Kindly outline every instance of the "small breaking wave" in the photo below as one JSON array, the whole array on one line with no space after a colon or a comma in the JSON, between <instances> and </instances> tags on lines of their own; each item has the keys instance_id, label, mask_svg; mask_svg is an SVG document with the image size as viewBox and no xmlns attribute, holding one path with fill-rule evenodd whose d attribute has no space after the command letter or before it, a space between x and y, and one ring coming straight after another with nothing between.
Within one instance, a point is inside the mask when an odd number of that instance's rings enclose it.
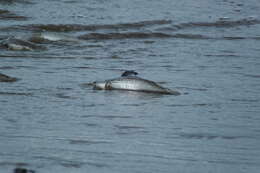
<instances>
[{"instance_id":1,"label":"small breaking wave","mask_svg":"<svg viewBox=\"0 0 260 173\"><path fill-rule=\"evenodd\" d=\"M57 42L77 42L79 41L75 38L67 35L65 35L58 33L40 32L42 33L33 34L29 39L30 42L36 43L40 43Z\"/></svg>"},{"instance_id":2,"label":"small breaking wave","mask_svg":"<svg viewBox=\"0 0 260 173\"><path fill-rule=\"evenodd\" d=\"M23 39L12 37L8 37L8 38L1 41L0 44L0 48L1 48L14 51L24 51L41 50L45 50L46 48L44 46L35 44L29 41Z\"/></svg>"}]
</instances>

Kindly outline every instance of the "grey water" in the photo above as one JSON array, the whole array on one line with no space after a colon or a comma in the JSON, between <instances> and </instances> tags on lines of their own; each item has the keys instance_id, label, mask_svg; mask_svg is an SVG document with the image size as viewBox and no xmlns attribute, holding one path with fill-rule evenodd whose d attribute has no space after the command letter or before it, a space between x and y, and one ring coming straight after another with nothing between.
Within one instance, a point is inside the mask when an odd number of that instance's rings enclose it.
<instances>
[{"instance_id":1,"label":"grey water","mask_svg":"<svg viewBox=\"0 0 260 173\"><path fill-rule=\"evenodd\" d=\"M117 0L46 0L42 1L30 0L0 0L0 44L12 37L29 42L46 49L12 50L4 44L0 45L0 73L20 79L15 82L0 82L0 173L12 172L17 167L27 168L38 173L63 172L67 173L76 172L112 172L146 173L157 172L206 173L210 172L249 173L257 173L260 169L260 15L260 2L256 0L202 0L198 1L156 0ZM118 77L125 70L136 70L142 78L155 81L164 86L180 92L181 96L163 95L123 91L95 91L86 83ZM34 35L43 33L56 36L61 40L31 40Z\"/></svg>"}]
</instances>

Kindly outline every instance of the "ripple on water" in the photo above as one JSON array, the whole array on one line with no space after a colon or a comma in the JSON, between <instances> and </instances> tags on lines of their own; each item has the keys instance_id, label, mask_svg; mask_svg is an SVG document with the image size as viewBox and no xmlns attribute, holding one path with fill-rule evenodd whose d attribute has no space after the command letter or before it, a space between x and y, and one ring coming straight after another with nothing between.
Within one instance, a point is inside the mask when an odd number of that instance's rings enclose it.
<instances>
[{"instance_id":1,"label":"ripple on water","mask_svg":"<svg viewBox=\"0 0 260 173\"><path fill-rule=\"evenodd\" d=\"M16 67L10 66L1 66L0 69L3 70L7 70L16 69Z\"/></svg>"},{"instance_id":2,"label":"ripple on water","mask_svg":"<svg viewBox=\"0 0 260 173\"><path fill-rule=\"evenodd\" d=\"M234 98L232 99L231 100L231 101L236 102L242 102L255 103L260 101L258 99L254 99L240 98Z\"/></svg>"},{"instance_id":3,"label":"ripple on water","mask_svg":"<svg viewBox=\"0 0 260 173\"><path fill-rule=\"evenodd\" d=\"M178 89L184 89L191 90L202 91L206 91L209 89L205 88L200 88L186 87L175 87Z\"/></svg>"},{"instance_id":4,"label":"ripple on water","mask_svg":"<svg viewBox=\"0 0 260 173\"><path fill-rule=\"evenodd\" d=\"M110 119L108 120L117 119L125 119L134 118L132 116L128 116L118 115L84 115L80 117L85 118L93 118L97 119L95 118L106 119Z\"/></svg>"},{"instance_id":5,"label":"ripple on water","mask_svg":"<svg viewBox=\"0 0 260 173\"><path fill-rule=\"evenodd\" d=\"M245 77L256 78L260 78L260 74L241 74L244 75Z\"/></svg>"},{"instance_id":6,"label":"ripple on water","mask_svg":"<svg viewBox=\"0 0 260 173\"><path fill-rule=\"evenodd\" d=\"M247 26L260 24L260 20L252 18L241 18L243 19L235 20L220 20L209 22L189 22L185 23L173 24L172 26L168 26L160 28L159 30L164 31L172 31L181 30L185 29L198 27L199 28L211 27L220 28L227 28L243 26Z\"/></svg>"},{"instance_id":7,"label":"ripple on water","mask_svg":"<svg viewBox=\"0 0 260 173\"><path fill-rule=\"evenodd\" d=\"M11 162L3 161L5 162L0 162L0 166L12 166L17 167L30 166L30 164L23 162Z\"/></svg>"},{"instance_id":8,"label":"ripple on water","mask_svg":"<svg viewBox=\"0 0 260 173\"><path fill-rule=\"evenodd\" d=\"M62 32L79 31L88 31L105 30L109 30L128 29L133 29L146 27L156 25L163 25L171 23L171 21L169 20L153 20L149 21L144 21L129 23L109 24L92 25L74 24L36 24L20 26L19 29L23 29L21 28L37 31L43 31L41 30L48 31Z\"/></svg>"},{"instance_id":9,"label":"ripple on water","mask_svg":"<svg viewBox=\"0 0 260 173\"><path fill-rule=\"evenodd\" d=\"M33 93L29 93L15 92L0 92L0 95L13 96L33 96Z\"/></svg>"},{"instance_id":10,"label":"ripple on water","mask_svg":"<svg viewBox=\"0 0 260 173\"><path fill-rule=\"evenodd\" d=\"M67 168L69 167L74 168L79 168L85 165L96 167L99 168L108 167L110 166L104 163L102 163L91 161L78 161L62 158L64 157L52 156L34 156L34 159L47 161L51 161L56 162L56 164L60 165Z\"/></svg>"},{"instance_id":11,"label":"ripple on water","mask_svg":"<svg viewBox=\"0 0 260 173\"><path fill-rule=\"evenodd\" d=\"M53 95L57 98L64 99L77 99L77 97L73 96L67 95L67 93L57 93Z\"/></svg>"},{"instance_id":12,"label":"ripple on water","mask_svg":"<svg viewBox=\"0 0 260 173\"><path fill-rule=\"evenodd\" d=\"M233 140L244 138L251 138L253 137L246 136L226 135L211 134L209 133L181 133L178 135L182 138L191 139L205 139L210 140L215 139L219 138L217 139Z\"/></svg>"},{"instance_id":13,"label":"ripple on water","mask_svg":"<svg viewBox=\"0 0 260 173\"><path fill-rule=\"evenodd\" d=\"M116 129L116 134L121 135L128 135L137 134L148 133L150 132L143 127L139 126L123 125L114 125L114 126Z\"/></svg>"},{"instance_id":14,"label":"ripple on water","mask_svg":"<svg viewBox=\"0 0 260 173\"><path fill-rule=\"evenodd\" d=\"M0 9L0 20L27 20L28 18L24 16L18 15L16 15L16 14L9 11L8 10L4 10Z\"/></svg>"},{"instance_id":15,"label":"ripple on water","mask_svg":"<svg viewBox=\"0 0 260 173\"><path fill-rule=\"evenodd\" d=\"M85 145L89 145L104 144L111 144L112 142L113 141L103 140L90 140L76 139L70 139L69 142L71 144Z\"/></svg>"}]
</instances>

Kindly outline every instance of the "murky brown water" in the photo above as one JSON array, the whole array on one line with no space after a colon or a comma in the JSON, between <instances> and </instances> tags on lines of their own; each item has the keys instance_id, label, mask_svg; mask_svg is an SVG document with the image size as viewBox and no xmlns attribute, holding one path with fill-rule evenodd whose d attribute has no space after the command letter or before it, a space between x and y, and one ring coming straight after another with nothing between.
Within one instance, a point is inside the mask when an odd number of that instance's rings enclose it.
<instances>
[{"instance_id":1,"label":"murky brown water","mask_svg":"<svg viewBox=\"0 0 260 173\"><path fill-rule=\"evenodd\" d=\"M11 172L16 167L22 167L34 170L38 173L61 172L148 172L206 172L258 173L260 168L260 103L260 3L256 0L242 1L217 0L203 1L144 1L66 0L44 1L22 0L0 1L0 73L20 79L12 82L0 82L0 172ZM181 92L181 96L159 95L133 92L113 91L95 91L86 84L98 80L110 79L121 75L124 70L137 70L142 77L158 82L164 86ZM12 43L16 43L26 47L18 47Z\"/></svg>"}]
</instances>

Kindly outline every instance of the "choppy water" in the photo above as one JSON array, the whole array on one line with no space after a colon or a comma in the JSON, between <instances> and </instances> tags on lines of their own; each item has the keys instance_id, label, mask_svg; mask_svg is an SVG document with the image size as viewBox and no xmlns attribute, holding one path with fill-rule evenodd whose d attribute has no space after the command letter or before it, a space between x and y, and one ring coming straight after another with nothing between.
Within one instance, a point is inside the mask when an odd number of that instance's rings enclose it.
<instances>
[{"instance_id":1,"label":"choppy water","mask_svg":"<svg viewBox=\"0 0 260 173\"><path fill-rule=\"evenodd\" d=\"M134 1L80 0L47 0L43 1L23 0L0 0L0 38L3 43L7 38L14 37L24 41L29 41L43 49L34 49L27 51L13 51L2 44L0 51L0 73L19 78L18 82L0 82L0 172L11 172L16 167L24 167L40 173L55 172L127 172L131 173L172 172L230 172L234 173L245 172L259 172L260 166L260 35L260 4L258 0L239 0L235 1L227 0L176 1L168 0L157 1L151 0ZM126 69L138 71L142 77L159 82L164 86L180 91L181 96L164 96L131 92L109 91L96 91L84 84L89 82L117 77ZM62 40L42 40L31 37L40 33L49 34L52 39L55 35Z\"/></svg>"}]
</instances>

